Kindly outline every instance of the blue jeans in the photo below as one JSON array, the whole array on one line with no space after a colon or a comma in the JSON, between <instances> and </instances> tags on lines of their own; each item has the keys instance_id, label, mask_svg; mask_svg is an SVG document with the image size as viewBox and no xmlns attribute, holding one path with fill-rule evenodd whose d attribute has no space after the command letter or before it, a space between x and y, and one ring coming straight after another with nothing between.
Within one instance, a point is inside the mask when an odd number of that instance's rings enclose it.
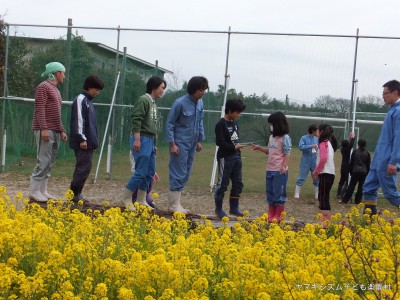
<instances>
[{"instance_id":1,"label":"blue jeans","mask_svg":"<svg viewBox=\"0 0 400 300\"><path fill-rule=\"evenodd\" d=\"M141 143L141 147L139 152L132 150L133 155L135 160L135 171L133 175L128 182L126 186L129 190L134 191L138 189L144 191L148 190L155 173L155 156L156 158L154 147L154 138L146 136L141 135L140 139ZM130 140L130 146L133 150L133 144L135 139L134 135L131 135Z\"/></svg>"},{"instance_id":2,"label":"blue jeans","mask_svg":"<svg viewBox=\"0 0 400 300\"><path fill-rule=\"evenodd\" d=\"M240 154L235 154L218 160L218 179L215 192L215 201L222 201L225 193L229 185L229 181L232 181L232 186L230 196L235 197L239 197L241 193L243 188L242 175L242 163Z\"/></svg>"},{"instance_id":3,"label":"blue jeans","mask_svg":"<svg viewBox=\"0 0 400 300\"><path fill-rule=\"evenodd\" d=\"M278 171L267 171L266 174L266 187L267 203L270 205L278 206L279 205L284 205L286 201L286 200L283 194L286 193L286 186L285 186L287 182L288 174L283 174Z\"/></svg>"}]
</instances>

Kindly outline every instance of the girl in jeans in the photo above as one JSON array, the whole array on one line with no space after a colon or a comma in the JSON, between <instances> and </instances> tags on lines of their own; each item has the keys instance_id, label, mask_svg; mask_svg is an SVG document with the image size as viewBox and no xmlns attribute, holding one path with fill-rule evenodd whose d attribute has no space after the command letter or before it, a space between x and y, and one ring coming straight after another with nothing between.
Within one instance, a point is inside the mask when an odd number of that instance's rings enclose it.
<instances>
[{"instance_id":1,"label":"girl in jeans","mask_svg":"<svg viewBox=\"0 0 400 300\"><path fill-rule=\"evenodd\" d=\"M269 207L268 218L269 222L280 222L286 199L285 195L288 173L288 163L292 146L291 139L288 134L289 132L289 126L286 116L281 112L275 112L269 116L268 121L271 133L267 147L262 147L258 145L252 145L252 149L261 151L268 155L266 175L266 188L267 200Z\"/></svg>"}]
</instances>

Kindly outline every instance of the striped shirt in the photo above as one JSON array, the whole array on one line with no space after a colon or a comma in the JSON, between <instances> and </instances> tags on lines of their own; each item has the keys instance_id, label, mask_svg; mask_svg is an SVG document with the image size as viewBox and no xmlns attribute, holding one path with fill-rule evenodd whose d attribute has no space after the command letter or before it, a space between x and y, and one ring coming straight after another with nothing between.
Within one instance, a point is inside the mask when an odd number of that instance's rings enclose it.
<instances>
[{"instance_id":1,"label":"striped shirt","mask_svg":"<svg viewBox=\"0 0 400 300\"><path fill-rule=\"evenodd\" d=\"M35 94L34 114L33 116L32 129L35 130L45 129L63 132L65 131L62 123L61 116L61 112L62 100L61 95L56 85L47 80L39 84L36 89Z\"/></svg>"}]
</instances>

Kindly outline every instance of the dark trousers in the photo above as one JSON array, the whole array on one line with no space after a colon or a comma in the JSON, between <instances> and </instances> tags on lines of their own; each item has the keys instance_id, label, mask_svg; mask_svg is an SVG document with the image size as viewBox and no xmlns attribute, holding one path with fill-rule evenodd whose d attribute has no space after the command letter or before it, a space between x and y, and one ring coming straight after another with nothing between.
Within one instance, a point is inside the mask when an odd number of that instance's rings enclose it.
<instances>
[{"instance_id":1,"label":"dark trousers","mask_svg":"<svg viewBox=\"0 0 400 300\"><path fill-rule=\"evenodd\" d=\"M337 196L341 196L342 197L346 191L348 183L349 173L349 167L343 165L340 172L341 174L338 186Z\"/></svg>"},{"instance_id":2,"label":"dark trousers","mask_svg":"<svg viewBox=\"0 0 400 300\"><path fill-rule=\"evenodd\" d=\"M363 187L367 174L368 173L353 173L351 177L350 182L345 194L342 199L344 203L348 203L351 198L354 191L356 185L358 184L357 191L355 197L355 204L359 204L361 202L362 198L362 194Z\"/></svg>"},{"instance_id":3,"label":"dark trousers","mask_svg":"<svg viewBox=\"0 0 400 300\"><path fill-rule=\"evenodd\" d=\"M87 179L89 176L92 166L93 149L87 150L78 149L75 150L76 164L71 183L70 188L74 193L75 197L76 196L80 195Z\"/></svg>"},{"instance_id":4,"label":"dark trousers","mask_svg":"<svg viewBox=\"0 0 400 300\"><path fill-rule=\"evenodd\" d=\"M236 155L229 156L218 160L218 181L216 186L215 195L215 201L222 201L225 193L231 180L232 186L230 194L231 197L239 198L243 188L242 175L242 163L240 155L236 154Z\"/></svg>"},{"instance_id":5,"label":"dark trousers","mask_svg":"<svg viewBox=\"0 0 400 300\"><path fill-rule=\"evenodd\" d=\"M329 196L330 196L330 192L334 181L335 175L332 174L322 173L318 175L319 179L319 187L318 185L319 193L318 197L319 205L319 209L322 210L331 210Z\"/></svg>"}]
</instances>

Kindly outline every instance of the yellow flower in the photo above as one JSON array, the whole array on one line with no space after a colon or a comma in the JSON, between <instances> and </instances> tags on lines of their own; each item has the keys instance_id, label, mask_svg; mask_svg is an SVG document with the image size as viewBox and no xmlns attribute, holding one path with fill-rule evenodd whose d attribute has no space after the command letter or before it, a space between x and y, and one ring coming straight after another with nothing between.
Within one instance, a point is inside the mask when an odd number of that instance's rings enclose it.
<instances>
[{"instance_id":1,"label":"yellow flower","mask_svg":"<svg viewBox=\"0 0 400 300\"><path fill-rule=\"evenodd\" d=\"M154 199L158 199L159 198L159 194L155 192L152 193L152 198Z\"/></svg>"},{"instance_id":2,"label":"yellow flower","mask_svg":"<svg viewBox=\"0 0 400 300\"><path fill-rule=\"evenodd\" d=\"M135 299L134 295L132 291L126 288L123 287L119 289L118 294L118 300L131 300Z\"/></svg>"},{"instance_id":3,"label":"yellow flower","mask_svg":"<svg viewBox=\"0 0 400 300\"><path fill-rule=\"evenodd\" d=\"M105 297L107 294L107 285L104 283L101 283L97 284L97 285L95 289L95 295L98 297Z\"/></svg>"},{"instance_id":4,"label":"yellow flower","mask_svg":"<svg viewBox=\"0 0 400 300\"><path fill-rule=\"evenodd\" d=\"M0 186L0 196L5 196L7 192L7 188L4 186Z\"/></svg>"},{"instance_id":5,"label":"yellow flower","mask_svg":"<svg viewBox=\"0 0 400 300\"><path fill-rule=\"evenodd\" d=\"M73 197L74 197L74 193L73 191L69 189L69 191L68 189L64 196L66 200L71 201L72 201Z\"/></svg>"}]
</instances>

